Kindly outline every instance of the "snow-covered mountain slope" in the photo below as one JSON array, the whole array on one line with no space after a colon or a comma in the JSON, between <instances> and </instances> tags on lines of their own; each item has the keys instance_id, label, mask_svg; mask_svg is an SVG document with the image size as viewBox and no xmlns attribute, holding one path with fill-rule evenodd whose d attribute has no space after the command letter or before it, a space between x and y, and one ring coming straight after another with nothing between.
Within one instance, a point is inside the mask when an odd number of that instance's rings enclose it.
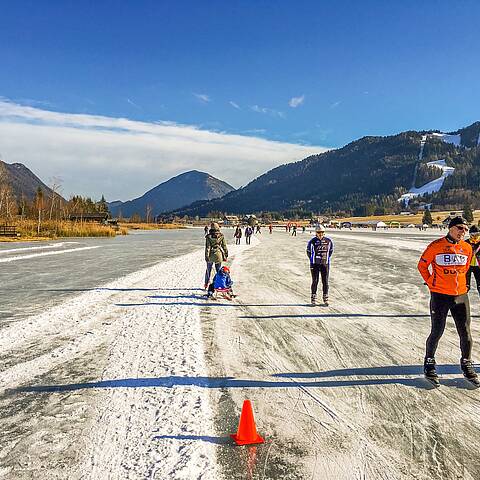
<instances>
[{"instance_id":1,"label":"snow-covered mountain slope","mask_svg":"<svg viewBox=\"0 0 480 480\"><path fill-rule=\"evenodd\" d=\"M405 202L405 205L408 206L409 201L413 198L427 194L438 192L441 188L445 180L448 176L452 175L455 169L452 167L447 166L445 160L439 160L426 163L429 166L433 166L438 168L442 171L442 175L438 178L434 180L429 182L418 188L412 187L407 193L402 195L398 200Z\"/></svg>"},{"instance_id":2,"label":"snow-covered mountain slope","mask_svg":"<svg viewBox=\"0 0 480 480\"><path fill-rule=\"evenodd\" d=\"M437 138L447 143L450 143L458 147L461 146L461 135L459 134L453 134L437 133L433 133L429 135L430 137Z\"/></svg>"}]
</instances>

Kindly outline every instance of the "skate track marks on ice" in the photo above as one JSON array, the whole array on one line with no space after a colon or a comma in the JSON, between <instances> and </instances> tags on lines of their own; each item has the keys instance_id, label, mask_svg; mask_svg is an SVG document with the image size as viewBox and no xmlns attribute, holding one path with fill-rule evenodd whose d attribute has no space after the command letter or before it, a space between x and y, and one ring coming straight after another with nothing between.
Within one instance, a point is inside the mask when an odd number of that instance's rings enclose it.
<instances>
[{"instance_id":1,"label":"skate track marks on ice","mask_svg":"<svg viewBox=\"0 0 480 480\"><path fill-rule=\"evenodd\" d=\"M167 479L220 478L217 472L215 447L214 443L192 440L213 434L212 414L207 391L195 384L153 385L130 389L112 388L82 389L72 393L67 391L42 391L34 386L74 384L171 376L199 378L206 375L198 303L204 305L203 292L197 286L202 283L205 265L202 249L194 253L164 262L78 295L40 315L17 322L1 330L0 345L2 360L0 375L0 422L3 439L0 454L3 478L144 478ZM190 439L178 444L178 434ZM232 247L233 253L248 247ZM150 305L152 296L156 296L155 305Z\"/></svg>"},{"instance_id":2,"label":"skate track marks on ice","mask_svg":"<svg viewBox=\"0 0 480 480\"><path fill-rule=\"evenodd\" d=\"M472 389L460 374L457 334L451 320L440 344L437 358L443 386L433 391L421 376L424 344L429 331L428 293L416 269L419 254L434 237L401 240L353 232L329 233L335 241L336 252L332 261L330 307L308 307L310 278L305 247L311 235L299 235L294 239L284 232L264 235L258 246L243 253L234 264L239 308L224 308L221 316L203 311L204 341L212 341L208 358L211 376L259 382L258 389L246 384L223 391L211 390L212 404L218 403L225 412L217 411L216 426L232 425L228 415L239 411L244 398L252 399L258 429L268 442L256 451L256 468L249 478L316 479L471 479L480 478L480 455L470 448L471 443L480 440L480 392ZM219 445L217 449L228 478L242 478L249 461L245 455L228 453L228 447ZM471 295L473 314L478 315L478 299ZM480 333L475 323L473 333L476 339ZM283 380L275 387L271 379Z\"/></svg>"}]
</instances>

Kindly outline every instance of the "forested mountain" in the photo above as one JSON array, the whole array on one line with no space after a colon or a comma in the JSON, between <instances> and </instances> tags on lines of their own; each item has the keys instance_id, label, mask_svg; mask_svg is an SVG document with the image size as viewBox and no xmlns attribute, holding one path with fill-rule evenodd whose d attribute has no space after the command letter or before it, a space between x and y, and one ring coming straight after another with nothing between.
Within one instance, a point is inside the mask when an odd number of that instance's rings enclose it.
<instances>
[{"instance_id":1,"label":"forested mountain","mask_svg":"<svg viewBox=\"0 0 480 480\"><path fill-rule=\"evenodd\" d=\"M124 202L113 202L109 204L109 208L113 216L131 217L136 214L143 218L149 217L151 219L158 214L187 205L199 200L208 200L217 198L223 196L234 189L232 186L206 173L193 170L174 177L150 190L140 197L130 201Z\"/></svg>"},{"instance_id":2,"label":"forested mountain","mask_svg":"<svg viewBox=\"0 0 480 480\"><path fill-rule=\"evenodd\" d=\"M0 160L0 184L8 185L12 190L17 201L21 201L22 197L29 201L34 199L38 189L40 187L45 197L50 197L52 194L52 190L46 185L29 169L25 165L18 163L9 164Z\"/></svg>"},{"instance_id":3,"label":"forested mountain","mask_svg":"<svg viewBox=\"0 0 480 480\"><path fill-rule=\"evenodd\" d=\"M411 201L410 205L413 209L420 203L428 202L439 208L456 208L470 202L475 208L480 208L480 148L478 144L480 129L480 121L467 127L445 135L438 131L422 132L410 131L387 137L371 136L364 137L339 149L312 156L298 162L280 166L255 179L246 186L215 200L196 203L172 213L179 215L205 215L212 211L239 213L267 211L287 211L298 210L325 213L343 211L358 214L388 211L398 211L403 207L398 198L412 187L412 182L419 186L441 176L441 170L426 164L444 159L447 165L455 168L454 173L446 179L440 191ZM422 139L425 145L421 150Z\"/></svg>"}]
</instances>

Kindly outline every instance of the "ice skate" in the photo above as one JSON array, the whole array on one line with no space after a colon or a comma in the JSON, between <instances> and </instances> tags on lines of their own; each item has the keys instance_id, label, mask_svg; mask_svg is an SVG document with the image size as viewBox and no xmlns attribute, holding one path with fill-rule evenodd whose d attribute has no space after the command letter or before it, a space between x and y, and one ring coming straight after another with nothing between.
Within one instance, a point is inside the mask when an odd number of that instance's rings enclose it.
<instances>
[{"instance_id":1,"label":"ice skate","mask_svg":"<svg viewBox=\"0 0 480 480\"><path fill-rule=\"evenodd\" d=\"M311 306L316 306L316 296L317 295L313 294L311 296Z\"/></svg>"},{"instance_id":2,"label":"ice skate","mask_svg":"<svg viewBox=\"0 0 480 480\"><path fill-rule=\"evenodd\" d=\"M329 295L323 295L323 300L324 306L328 306L329 305L328 296Z\"/></svg>"},{"instance_id":3,"label":"ice skate","mask_svg":"<svg viewBox=\"0 0 480 480\"><path fill-rule=\"evenodd\" d=\"M473 366L473 364L471 360L467 359L461 359L461 368L464 376L466 380L467 380L471 383L476 387L480 387L480 382L478 378L478 376Z\"/></svg>"},{"instance_id":4,"label":"ice skate","mask_svg":"<svg viewBox=\"0 0 480 480\"><path fill-rule=\"evenodd\" d=\"M424 365L424 375L426 379L432 383L435 387L439 387L440 385L438 376L436 370L436 366L435 359L433 358L425 358Z\"/></svg>"}]
</instances>

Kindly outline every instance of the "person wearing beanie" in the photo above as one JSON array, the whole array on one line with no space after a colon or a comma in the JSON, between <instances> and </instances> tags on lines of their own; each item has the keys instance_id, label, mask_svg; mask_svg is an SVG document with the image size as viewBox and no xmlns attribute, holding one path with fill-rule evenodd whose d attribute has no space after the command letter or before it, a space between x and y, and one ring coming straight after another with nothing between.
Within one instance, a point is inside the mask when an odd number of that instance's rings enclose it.
<instances>
[{"instance_id":1,"label":"person wearing beanie","mask_svg":"<svg viewBox=\"0 0 480 480\"><path fill-rule=\"evenodd\" d=\"M323 225L319 225L316 229L316 236L308 242L306 251L310 261L310 269L312 278L311 291L311 305L316 306L316 296L320 275L322 281L323 299L324 305L328 307L329 276L330 262L334 249L333 241L329 238L325 236L325 228Z\"/></svg>"},{"instance_id":2,"label":"person wearing beanie","mask_svg":"<svg viewBox=\"0 0 480 480\"><path fill-rule=\"evenodd\" d=\"M218 223L212 221L210 230L208 234L205 238L205 260L207 264L205 275L204 288L208 289L213 265L215 265L216 273L220 270L223 261L227 261L228 257L228 250L224 236L220 231Z\"/></svg>"},{"instance_id":3,"label":"person wearing beanie","mask_svg":"<svg viewBox=\"0 0 480 480\"><path fill-rule=\"evenodd\" d=\"M431 331L426 343L426 350L424 362L424 376L435 385L439 385L436 369L435 354L440 339L444 332L448 313L452 314L460 340L461 357L460 362L461 368L465 378L477 386L480 386L471 358L472 344L472 339L470 331L470 308L467 290L467 282L466 275L472 259L472 246L463 240L468 228L466 220L461 217L455 217L450 221L448 234L444 237L430 243L422 254L418 263L418 269L430 291L431 296L430 303Z\"/></svg>"},{"instance_id":4,"label":"person wearing beanie","mask_svg":"<svg viewBox=\"0 0 480 480\"><path fill-rule=\"evenodd\" d=\"M466 242L469 243L472 248L472 259L468 270L466 279L467 281L467 289L469 292L471 285L471 281L472 273L475 278L478 293L480 294L480 230L477 225L472 225L469 230L469 237Z\"/></svg>"}]
</instances>

